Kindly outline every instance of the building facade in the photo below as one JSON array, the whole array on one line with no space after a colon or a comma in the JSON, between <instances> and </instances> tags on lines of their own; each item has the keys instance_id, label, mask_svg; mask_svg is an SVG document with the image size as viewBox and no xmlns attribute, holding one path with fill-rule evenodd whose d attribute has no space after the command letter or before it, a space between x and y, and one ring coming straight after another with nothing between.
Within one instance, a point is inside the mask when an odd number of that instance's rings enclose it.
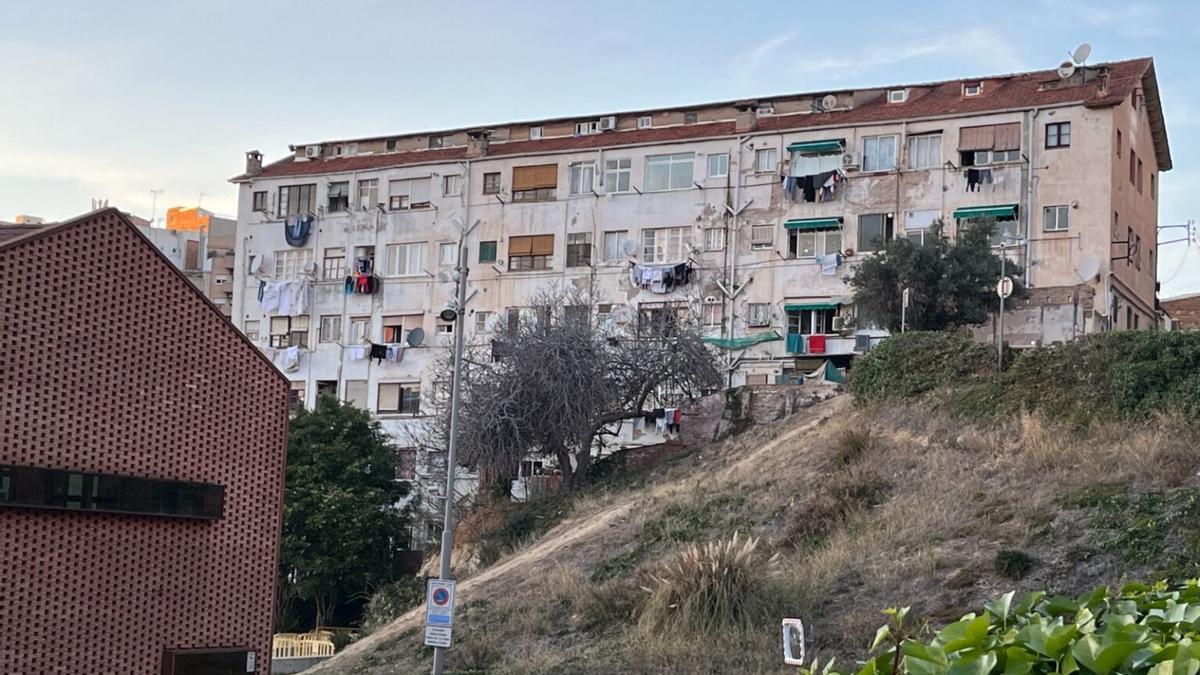
<instances>
[{"instance_id":1,"label":"building facade","mask_svg":"<svg viewBox=\"0 0 1200 675\"><path fill-rule=\"evenodd\" d=\"M270 653L287 434L287 381L117 209L103 209L69 221L18 233L0 231L0 372L4 372L5 394L0 397L0 590L0 673L270 673Z\"/></svg>"},{"instance_id":2,"label":"building facade","mask_svg":"<svg viewBox=\"0 0 1200 675\"><path fill-rule=\"evenodd\" d=\"M172 207L168 209L164 228L153 227L151 223L135 219L135 223L146 237L216 305L227 318L231 317L232 305L236 220L222 218L202 209L191 207Z\"/></svg>"},{"instance_id":3,"label":"building facade","mask_svg":"<svg viewBox=\"0 0 1200 675\"><path fill-rule=\"evenodd\" d=\"M1012 318L1005 338L1018 345L1111 328L1151 326L1155 315L1155 254L1158 174L1172 166L1151 59L1081 67L1066 79L1052 71L870 89L844 90L436 132L298 144L286 158L264 166L260 152L250 152L239 185L237 272L234 277L233 320L253 340L283 359L299 402L325 391L374 411L399 440L422 412L420 398L439 374L430 370L453 330L436 317L453 293L452 271L460 241L469 249L468 339L479 344L528 314L522 309L545 286L573 284L594 289L606 321L640 323L687 311L698 317L724 352L729 385L792 379L828 361L842 367L883 334L855 314L848 282L860 262L893 236L922 241L934 221L944 221L948 235L972 218L996 218L1007 255L1025 267L1025 282L1054 303L1077 296L1069 322ZM397 347L378 360L363 359L364 343Z\"/></svg>"}]
</instances>

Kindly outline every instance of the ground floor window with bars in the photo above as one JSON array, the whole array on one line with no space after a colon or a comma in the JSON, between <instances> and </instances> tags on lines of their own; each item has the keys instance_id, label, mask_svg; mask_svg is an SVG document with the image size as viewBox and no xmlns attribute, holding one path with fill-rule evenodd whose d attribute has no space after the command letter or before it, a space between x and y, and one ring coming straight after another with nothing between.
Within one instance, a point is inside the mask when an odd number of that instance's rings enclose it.
<instances>
[{"instance_id":1,"label":"ground floor window with bars","mask_svg":"<svg viewBox=\"0 0 1200 675\"><path fill-rule=\"evenodd\" d=\"M378 413L386 413L415 415L419 414L420 400L420 384L415 382L408 383L379 383L378 388L377 404L376 409Z\"/></svg>"},{"instance_id":2,"label":"ground floor window with bars","mask_svg":"<svg viewBox=\"0 0 1200 675\"><path fill-rule=\"evenodd\" d=\"M287 316L271 317L270 329L271 327L270 346L276 348L301 347L308 348L309 317L305 316L291 317Z\"/></svg>"}]
</instances>

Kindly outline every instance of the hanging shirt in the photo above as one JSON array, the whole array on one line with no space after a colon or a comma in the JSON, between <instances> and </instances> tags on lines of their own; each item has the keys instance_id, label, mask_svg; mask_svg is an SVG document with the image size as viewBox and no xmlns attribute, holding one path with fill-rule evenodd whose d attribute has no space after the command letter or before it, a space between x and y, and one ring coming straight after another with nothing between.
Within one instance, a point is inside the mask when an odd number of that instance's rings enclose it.
<instances>
[{"instance_id":1,"label":"hanging shirt","mask_svg":"<svg viewBox=\"0 0 1200 675\"><path fill-rule=\"evenodd\" d=\"M261 308L264 313L269 313L278 311L280 304L280 282L268 281L261 287Z\"/></svg>"}]
</instances>

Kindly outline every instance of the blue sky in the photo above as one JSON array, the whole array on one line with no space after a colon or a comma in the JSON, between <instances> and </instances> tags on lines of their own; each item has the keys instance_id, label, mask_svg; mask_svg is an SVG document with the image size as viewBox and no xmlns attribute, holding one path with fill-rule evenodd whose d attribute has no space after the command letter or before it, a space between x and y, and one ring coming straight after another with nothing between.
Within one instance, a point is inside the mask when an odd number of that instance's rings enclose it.
<instances>
[{"instance_id":1,"label":"blue sky","mask_svg":"<svg viewBox=\"0 0 1200 675\"><path fill-rule=\"evenodd\" d=\"M1161 223L1200 219L1200 169L1191 159L1200 149L1200 3L1031 0L1024 2L621 2L456 2L225 0L197 2L5 0L0 7L0 162L0 220L22 212L60 219L89 209L91 197L106 197L121 208L149 217L155 189L160 217L167 205L201 205L232 215L236 192L226 179L242 170L244 150L257 147L276 160L288 143L840 87L913 82L1053 67L1082 41L1093 43L1093 61L1155 56L1175 168L1161 177ZM1174 243L1159 252L1164 294L1200 292L1200 247ZM1182 230L1166 231L1162 239L1178 239Z\"/></svg>"}]
</instances>

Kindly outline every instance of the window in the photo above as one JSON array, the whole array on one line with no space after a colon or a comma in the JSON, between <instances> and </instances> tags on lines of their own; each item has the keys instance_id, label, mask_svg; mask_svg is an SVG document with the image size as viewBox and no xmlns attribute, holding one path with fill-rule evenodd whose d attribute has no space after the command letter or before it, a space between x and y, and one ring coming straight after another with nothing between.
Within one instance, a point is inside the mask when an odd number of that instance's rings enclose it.
<instances>
[{"instance_id":1,"label":"window","mask_svg":"<svg viewBox=\"0 0 1200 675\"><path fill-rule=\"evenodd\" d=\"M1045 147L1048 148L1070 147L1070 122L1048 123L1045 128Z\"/></svg>"},{"instance_id":2,"label":"window","mask_svg":"<svg viewBox=\"0 0 1200 675\"><path fill-rule=\"evenodd\" d=\"M645 187L646 191L659 191L685 189L693 186L694 168L694 152L649 156L646 160L646 166Z\"/></svg>"},{"instance_id":3,"label":"window","mask_svg":"<svg viewBox=\"0 0 1200 675\"><path fill-rule=\"evenodd\" d=\"M185 243L184 270L199 270L199 240L187 240Z\"/></svg>"},{"instance_id":4,"label":"window","mask_svg":"<svg viewBox=\"0 0 1200 675\"><path fill-rule=\"evenodd\" d=\"M1069 213L1070 207L1065 205L1058 206L1048 206L1043 208L1043 228L1045 232L1064 231L1068 230L1069 222Z\"/></svg>"},{"instance_id":5,"label":"window","mask_svg":"<svg viewBox=\"0 0 1200 675\"><path fill-rule=\"evenodd\" d=\"M640 129L651 128L653 125L653 119L651 115L645 115L639 117L637 121L637 128Z\"/></svg>"},{"instance_id":6,"label":"window","mask_svg":"<svg viewBox=\"0 0 1200 675\"><path fill-rule=\"evenodd\" d=\"M328 247L324 249L324 254L322 266L322 280L340 280L346 276L345 263L345 247Z\"/></svg>"},{"instance_id":7,"label":"window","mask_svg":"<svg viewBox=\"0 0 1200 675\"><path fill-rule=\"evenodd\" d=\"M529 132L528 136L530 140L537 140L543 137L543 126L532 126L529 128Z\"/></svg>"},{"instance_id":8,"label":"window","mask_svg":"<svg viewBox=\"0 0 1200 675\"><path fill-rule=\"evenodd\" d=\"M1143 163L1141 159L1137 160L1136 183L1136 189L1140 195L1143 191Z\"/></svg>"},{"instance_id":9,"label":"window","mask_svg":"<svg viewBox=\"0 0 1200 675\"><path fill-rule=\"evenodd\" d=\"M789 243L789 258L813 258L819 255L826 255L841 252L841 230L826 230L818 231L810 230L788 229Z\"/></svg>"},{"instance_id":10,"label":"window","mask_svg":"<svg viewBox=\"0 0 1200 675\"><path fill-rule=\"evenodd\" d=\"M698 119L698 114L693 111L689 112L684 112L684 124L689 125L697 123Z\"/></svg>"},{"instance_id":11,"label":"window","mask_svg":"<svg viewBox=\"0 0 1200 675\"><path fill-rule=\"evenodd\" d=\"M348 211L349 207L349 183L345 181L340 182L333 182L328 185L327 194L327 212L331 213Z\"/></svg>"},{"instance_id":12,"label":"window","mask_svg":"<svg viewBox=\"0 0 1200 675\"><path fill-rule=\"evenodd\" d=\"M342 317L339 315L325 315L320 317L319 338L319 342L324 343L336 343L341 339L342 331Z\"/></svg>"},{"instance_id":13,"label":"window","mask_svg":"<svg viewBox=\"0 0 1200 675\"><path fill-rule=\"evenodd\" d=\"M267 211L268 208L267 203L267 191L255 191L252 195L252 211Z\"/></svg>"},{"instance_id":14,"label":"window","mask_svg":"<svg viewBox=\"0 0 1200 675\"><path fill-rule=\"evenodd\" d=\"M370 340L371 321L371 317L366 316L350 317L349 340L349 344L359 344Z\"/></svg>"},{"instance_id":15,"label":"window","mask_svg":"<svg viewBox=\"0 0 1200 675\"><path fill-rule=\"evenodd\" d=\"M430 177L394 180L389 181L388 187L389 203L389 210L396 211L402 210L426 208L430 208Z\"/></svg>"},{"instance_id":16,"label":"window","mask_svg":"<svg viewBox=\"0 0 1200 675\"><path fill-rule=\"evenodd\" d=\"M966 166L983 166L993 164L1016 161L1020 159L1019 150L982 150L974 151L965 155L963 165Z\"/></svg>"},{"instance_id":17,"label":"window","mask_svg":"<svg viewBox=\"0 0 1200 675\"><path fill-rule=\"evenodd\" d=\"M908 96L908 89L894 89L888 91L888 103L902 103L906 101Z\"/></svg>"},{"instance_id":18,"label":"window","mask_svg":"<svg viewBox=\"0 0 1200 675\"><path fill-rule=\"evenodd\" d=\"M893 214L868 214L859 217L858 246L858 251L870 251L881 250L887 242L893 235Z\"/></svg>"},{"instance_id":19,"label":"window","mask_svg":"<svg viewBox=\"0 0 1200 675\"><path fill-rule=\"evenodd\" d=\"M577 267L590 266L591 260L591 233L569 233L567 237L566 267Z\"/></svg>"},{"instance_id":20,"label":"window","mask_svg":"<svg viewBox=\"0 0 1200 675\"><path fill-rule=\"evenodd\" d=\"M306 267L313 262L314 252L309 249L289 249L275 252L274 260L275 268L275 280L295 279L304 273Z\"/></svg>"},{"instance_id":21,"label":"window","mask_svg":"<svg viewBox=\"0 0 1200 675\"><path fill-rule=\"evenodd\" d=\"M395 478L398 480L412 480L416 478L417 447L402 447L396 449L395 468Z\"/></svg>"},{"instance_id":22,"label":"window","mask_svg":"<svg viewBox=\"0 0 1200 675\"><path fill-rule=\"evenodd\" d=\"M378 179L365 179L358 181L358 208L364 211L374 209L378 203L379 186Z\"/></svg>"},{"instance_id":23,"label":"window","mask_svg":"<svg viewBox=\"0 0 1200 675\"><path fill-rule=\"evenodd\" d=\"M728 176L729 168L729 153L721 153L719 154L710 154L707 158L707 175L711 178L720 178Z\"/></svg>"},{"instance_id":24,"label":"window","mask_svg":"<svg viewBox=\"0 0 1200 675\"><path fill-rule=\"evenodd\" d=\"M512 178L512 198L514 202L552 200L554 199L557 185L557 164L514 167Z\"/></svg>"},{"instance_id":25,"label":"window","mask_svg":"<svg viewBox=\"0 0 1200 675\"><path fill-rule=\"evenodd\" d=\"M805 153L794 150L791 154L791 167L790 174L797 177L815 175L829 171L838 170L843 166L843 151L839 147L835 152Z\"/></svg>"},{"instance_id":26,"label":"window","mask_svg":"<svg viewBox=\"0 0 1200 675\"><path fill-rule=\"evenodd\" d=\"M455 243L439 243L439 264L442 266L456 266L458 262L458 245Z\"/></svg>"},{"instance_id":27,"label":"window","mask_svg":"<svg viewBox=\"0 0 1200 675\"><path fill-rule=\"evenodd\" d=\"M705 326L720 326L723 322L723 314L724 306L722 302L718 301L705 301L702 306L702 321Z\"/></svg>"},{"instance_id":28,"label":"window","mask_svg":"<svg viewBox=\"0 0 1200 675\"><path fill-rule=\"evenodd\" d=\"M461 196L461 175L455 174L443 176L442 185L442 195L446 197Z\"/></svg>"},{"instance_id":29,"label":"window","mask_svg":"<svg viewBox=\"0 0 1200 675\"><path fill-rule=\"evenodd\" d=\"M931 210L911 211L906 214L905 229L905 235L913 244L924 245L932 236L930 229L934 222L940 219L941 215L940 210Z\"/></svg>"},{"instance_id":30,"label":"window","mask_svg":"<svg viewBox=\"0 0 1200 675\"><path fill-rule=\"evenodd\" d=\"M1116 153L1117 157L1121 157L1122 153L1122 147L1123 143L1122 132L1118 129L1116 132Z\"/></svg>"},{"instance_id":31,"label":"window","mask_svg":"<svg viewBox=\"0 0 1200 675\"><path fill-rule=\"evenodd\" d=\"M375 268L375 246L356 246L353 251L354 257L354 265L360 274L370 274L374 272Z\"/></svg>"},{"instance_id":32,"label":"window","mask_svg":"<svg viewBox=\"0 0 1200 675\"><path fill-rule=\"evenodd\" d=\"M483 174L483 184L482 193L486 195L499 194L501 189L499 172L489 172Z\"/></svg>"},{"instance_id":33,"label":"window","mask_svg":"<svg viewBox=\"0 0 1200 675\"><path fill-rule=\"evenodd\" d=\"M1016 160L1020 159L1021 135L1021 123L1004 123L1006 124L985 125L959 128L959 148L962 166L975 166Z\"/></svg>"},{"instance_id":34,"label":"window","mask_svg":"<svg viewBox=\"0 0 1200 675\"><path fill-rule=\"evenodd\" d=\"M1136 152L1131 148L1130 152L1129 171L1129 180L1131 185L1136 183L1136 168L1137 156Z\"/></svg>"},{"instance_id":35,"label":"window","mask_svg":"<svg viewBox=\"0 0 1200 675\"><path fill-rule=\"evenodd\" d=\"M395 151L397 147L397 139L388 139L385 143L385 147L386 151Z\"/></svg>"},{"instance_id":36,"label":"window","mask_svg":"<svg viewBox=\"0 0 1200 675\"><path fill-rule=\"evenodd\" d=\"M982 82L970 82L965 84L964 82L962 92L964 96L978 96L982 90Z\"/></svg>"},{"instance_id":37,"label":"window","mask_svg":"<svg viewBox=\"0 0 1200 675\"><path fill-rule=\"evenodd\" d=\"M706 228L704 231L705 251L721 251L725 249L726 241L726 232L725 228Z\"/></svg>"},{"instance_id":38,"label":"window","mask_svg":"<svg viewBox=\"0 0 1200 675\"><path fill-rule=\"evenodd\" d=\"M752 226L751 246L751 250L769 250L773 248L775 227L770 224L760 224Z\"/></svg>"},{"instance_id":39,"label":"window","mask_svg":"<svg viewBox=\"0 0 1200 675\"><path fill-rule=\"evenodd\" d=\"M326 396L334 398L336 401L338 384L337 380L318 380L316 383L317 398L319 399Z\"/></svg>"},{"instance_id":40,"label":"window","mask_svg":"<svg viewBox=\"0 0 1200 675\"><path fill-rule=\"evenodd\" d=\"M1152 173L1149 175L1150 181L1150 187L1151 195L1152 199L1156 199L1157 195L1156 182L1156 174Z\"/></svg>"},{"instance_id":41,"label":"window","mask_svg":"<svg viewBox=\"0 0 1200 675\"><path fill-rule=\"evenodd\" d=\"M516 236L510 237L508 247L508 271L541 270L549 269L550 261L554 248L554 235L535 235L533 236Z\"/></svg>"},{"instance_id":42,"label":"window","mask_svg":"<svg viewBox=\"0 0 1200 675\"><path fill-rule=\"evenodd\" d=\"M787 312L788 321L787 330L788 335L802 334L800 335L826 334L832 331L832 321L836 313L836 309L802 309Z\"/></svg>"},{"instance_id":43,"label":"window","mask_svg":"<svg viewBox=\"0 0 1200 675\"><path fill-rule=\"evenodd\" d=\"M572 163L569 167L569 194L574 195L590 194L593 192L595 165L593 162L581 162L579 163Z\"/></svg>"},{"instance_id":44,"label":"window","mask_svg":"<svg viewBox=\"0 0 1200 675\"><path fill-rule=\"evenodd\" d=\"M689 257L687 236L688 228L684 227L648 229L642 230L642 262L648 264L673 262L685 260Z\"/></svg>"},{"instance_id":45,"label":"window","mask_svg":"<svg viewBox=\"0 0 1200 675\"><path fill-rule=\"evenodd\" d=\"M606 193L622 193L631 191L631 166L632 160L627 158L605 160L605 170L603 178L603 186Z\"/></svg>"},{"instance_id":46,"label":"window","mask_svg":"<svg viewBox=\"0 0 1200 675\"><path fill-rule=\"evenodd\" d=\"M391 413L415 415L419 413L420 395L420 383L379 383L376 409L378 413Z\"/></svg>"},{"instance_id":47,"label":"window","mask_svg":"<svg viewBox=\"0 0 1200 675\"><path fill-rule=\"evenodd\" d=\"M307 215L315 212L316 184L305 184L279 187L278 216L282 218L297 215Z\"/></svg>"},{"instance_id":48,"label":"window","mask_svg":"<svg viewBox=\"0 0 1200 675\"><path fill-rule=\"evenodd\" d=\"M624 242L628 236L628 231L623 230L621 231L611 231L603 233L603 260L607 262L621 261L625 256L624 251Z\"/></svg>"},{"instance_id":49,"label":"window","mask_svg":"<svg viewBox=\"0 0 1200 675\"><path fill-rule=\"evenodd\" d=\"M304 401L306 393L306 386L304 382L291 382L289 391L288 406L290 414L294 414L304 406Z\"/></svg>"},{"instance_id":50,"label":"window","mask_svg":"<svg viewBox=\"0 0 1200 675\"><path fill-rule=\"evenodd\" d=\"M453 335L454 323L439 321L438 322L435 328L438 335Z\"/></svg>"},{"instance_id":51,"label":"window","mask_svg":"<svg viewBox=\"0 0 1200 675\"><path fill-rule=\"evenodd\" d=\"M638 307L638 333L661 337L669 337L677 334L680 326L686 324L688 315L688 306L686 302L653 302L649 303L640 303Z\"/></svg>"},{"instance_id":52,"label":"window","mask_svg":"<svg viewBox=\"0 0 1200 675\"><path fill-rule=\"evenodd\" d=\"M897 137L893 135L863 137L862 170L866 172L879 171L889 171L895 168L896 143Z\"/></svg>"},{"instance_id":53,"label":"window","mask_svg":"<svg viewBox=\"0 0 1200 675\"><path fill-rule=\"evenodd\" d=\"M422 251L425 243L405 243L403 244L388 244L387 249L386 275L391 276L413 276L422 273Z\"/></svg>"},{"instance_id":54,"label":"window","mask_svg":"<svg viewBox=\"0 0 1200 675\"><path fill-rule=\"evenodd\" d=\"M244 322L244 333L247 339L253 342L257 342L260 338L260 322L257 320L248 320Z\"/></svg>"},{"instance_id":55,"label":"window","mask_svg":"<svg viewBox=\"0 0 1200 675\"><path fill-rule=\"evenodd\" d=\"M770 312L768 303L747 303L747 315L746 322L749 327L764 327L769 325L770 321Z\"/></svg>"},{"instance_id":56,"label":"window","mask_svg":"<svg viewBox=\"0 0 1200 675\"><path fill-rule=\"evenodd\" d=\"M755 150L755 171L759 173L768 173L775 170L777 163L777 150L774 148L763 148Z\"/></svg>"},{"instance_id":57,"label":"window","mask_svg":"<svg viewBox=\"0 0 1200 675\"><path fill-rule=\"evenodd\" d=\"M478 259L480 263L494 263L497 258L497 242L493 240L481 241L479 244L479 257Z\"/></svg>"},{"instance_id":58,"label":"window","mask_svg":"<svg viewBox=\"0 0 1200 675\"><path fill-rule=\"evenodd\" d=\"M1135 235L1132 249L1135 268L1139 270L1141 269L1141 242L1140 235Z\"/></svg>"},{"instance_id":59,"label":"window","mask_svg":"<svg viewBox=\"0 0 1200 675\"><path fill-rule=\"evenodd\" d=\"M480 310L474 313L475 332L483 332L487 331L491 328L490 324L493 318L493 312Z\"/></svg>"},{"instance_id":60,"label":"window","mask_svg":"<svg viewBox=\"0 0 1200 675\"><path fill-rule=\"evenodd\" d=\"M389 344L399 344L405 341L409 333L413 330L424 326L424 316L419 314L383 316L383 329L382 342Z\"/></svg>"},{"instance_id":61,"label":"window","mask_svg":"<svg viewBox=\"0 0 1200 675\"><path fill-rule=\"evenodd\" d=\"M428 141L428 149L435 149L444 147L445 141L445 136L429 136Z\"/></svg>"},{"instance_id":62,"label":"window","mask_svg":"<svg viewBox=\"0 0 1200 675\"><path fill-rule=\"evenodd\" d=\"M309 316L290 317L285 315L279 317L271 317L270 322L271 332L269 346L277 348L299 347L308 348Z\"/></svg>"},{"instance_id":63,"label":"window","mask_svg":"<svg viewBox=\"0 0 1200 675\"><path fill-rule=\"evenodd\" d=\"M206 519L220 519L223 515L224 487L214 484L155 479L109 474L86 473L35 467L0 465L0 504L19 507L86 511Z\"/></svg>"},{"instance_id":64,"label":"window","mask_svg":"<svg viewBox=\"0 0 1200 675\"><path fill-rule=\"evenodd\" d=\"M913 169L922 169L937 168L942 164L941 153L941 134L926 134L908 137L908 168Z\"/></svg>"}]
</instances>

